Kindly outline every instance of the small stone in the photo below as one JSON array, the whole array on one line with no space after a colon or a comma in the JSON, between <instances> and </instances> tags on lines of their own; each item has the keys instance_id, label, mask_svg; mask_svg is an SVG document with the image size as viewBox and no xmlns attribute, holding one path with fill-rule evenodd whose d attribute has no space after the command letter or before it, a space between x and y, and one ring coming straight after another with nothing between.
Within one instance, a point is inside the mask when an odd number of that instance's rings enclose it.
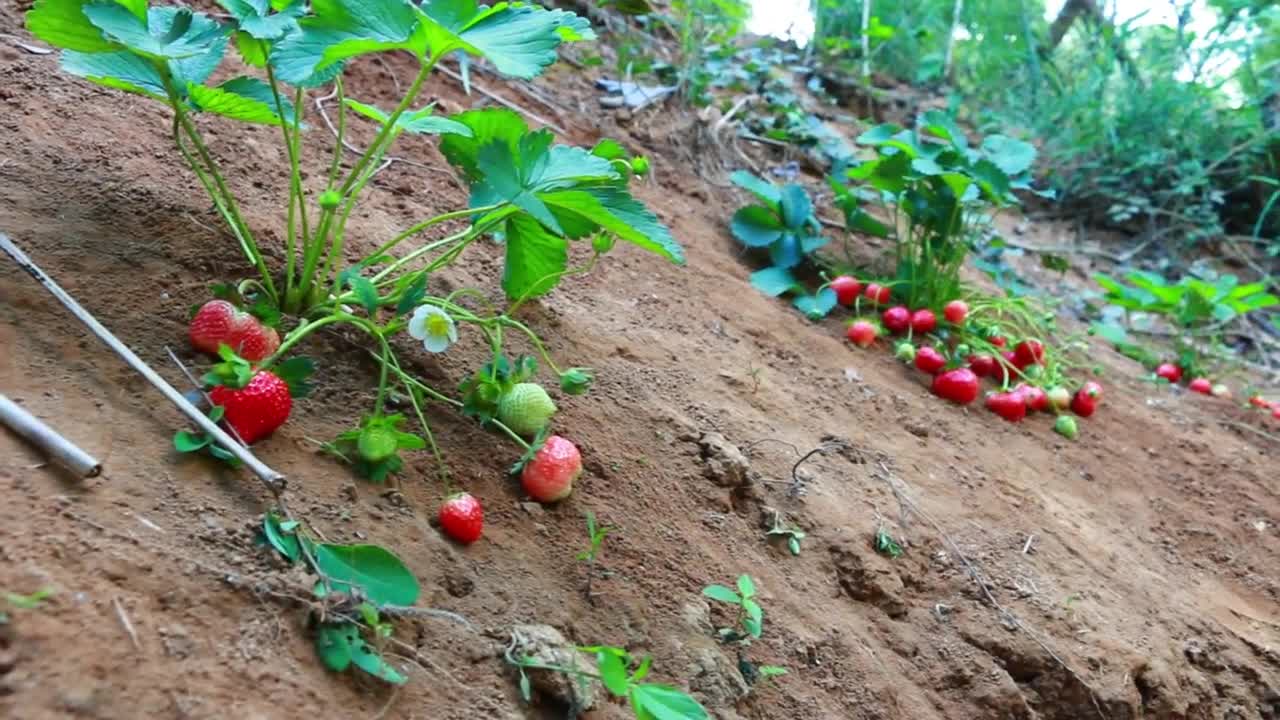
<instances>
[{"instance_id":1,"label":"small stone","mask_svg":"<svg viewBox=\"0 0 1280 720\"><path fill-rule=\"evenodd\" d=\"M536 502L522 502L518 504L523 511L534 517L541 517L545 514L545 510L541 504Z\"/></svg>"}]
</instances>

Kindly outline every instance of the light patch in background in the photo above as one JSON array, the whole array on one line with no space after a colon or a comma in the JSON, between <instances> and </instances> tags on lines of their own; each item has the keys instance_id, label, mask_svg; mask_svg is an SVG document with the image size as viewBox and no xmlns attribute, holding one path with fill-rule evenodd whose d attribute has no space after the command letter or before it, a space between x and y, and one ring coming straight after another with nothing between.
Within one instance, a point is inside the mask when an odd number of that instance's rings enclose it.
<instances>
[{"instance_id":1,"label":"light patch in background","mask_svg":"<svg viewBox=\"0 0 1280 720\"><path fill-rule=\"evenodd\" d=\"M815 22L812 14L809 0L751 0L751 16L747 25L748 31L755 35L776 37L782 40L793 40L799 48L804 48L812 41L815 30Z\"/></svg>"}]
</instances>

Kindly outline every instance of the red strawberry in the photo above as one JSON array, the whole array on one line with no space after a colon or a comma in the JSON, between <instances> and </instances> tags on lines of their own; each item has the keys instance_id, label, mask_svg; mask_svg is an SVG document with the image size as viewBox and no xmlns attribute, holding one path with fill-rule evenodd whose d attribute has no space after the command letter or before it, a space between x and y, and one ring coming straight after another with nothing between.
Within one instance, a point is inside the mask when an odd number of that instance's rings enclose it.
<instances>
[{"instance_id":1,"label":"red strawberry","mask_svg":"<svg viewBox=\"0 0 1280 720\"><path fill-rule=\"evenodd\" d=\"M1073 397L1071 403L1071 410L1081 417L1090 417L1096 410L1097 405L1101 399L1101 388L1096 382L1088 381L1080 388Z\"/></svg>"},{"instance_id":2,"label":"red strawberry","mask_svg":"<svg viewBox=\"0 0 1280 720\"><path fill-rule=\"evenodd\" d=\"M1016 345L1014 351L1016 356L1016 360L1015 364L1019 369L1023 369L1031 365L1042 363L1044 355L1044 349L1043 344L1035 340L1026 340Z\"/></svg>"},{"instance_id":3,"label":"red strawberry","mask_svg":"<svg viewBox=\"0 0 1280 720\"><path fill-rule=\"evenodd\" d=\"M929 374L937 375L946 365L946 359L939 351L932 347L924 346L919 348L915 354L914 361L916 367L920 370Z\"/></svg>"},{"instance_id":4,"label":"red strawberry","mask_svg":"<svg viewBox=\"0 0 1280 720\"><path fill-rule=\"evenodd\" d=\"M470 544L479 539L482 533L484 516L483 509L478 499L468 493L463 492L454 494L447 498L440 508L438 518L441 528L446 535L462 544Z\"/></svg>"},{"instance_id":5,"label":"red strawberry","mask_svg":"<svg viewBox=\"0 0 1280 720\"><path fill-rule=\"evenodd\" d=\"M1002 336L994 336L989 338L989 342L994 346L999 348L1003 348L1007 345L1007 340Z\"/></svg>"},{"instance_id":6,"label":"red strawberry","mask_svg":"<svg viewBox=\"0 0 1280 720\"><path fill-rule=\"evenodd\" d=\"M1016 392L989 393L984 401L987 408L1009 422L1019 422L1025 418L1027 411L1027 404L1023 394Z\"/></svg>"},{"instance_id":7,"label":"red strawberry","mask_svg":"<svg viewBox=\"0 0 1280 720\"><path fill-rule=\"evenodd\" d=\"M1259 395L1254 395L1249 398L1249 403L1255 407L1262 409L1270 409L1274 406L1271 402Z\"/></svg>"},{"instance_id":8,"label":"red strawberry","mask_svg":"<svg viewBox=\"0 0 1280 720\"><path fill-rule=\"evenodd\" d=\"M1014 391L1022 396L1027 406L1028 410L1035 412L1043 412L1048 410L1050 405L1049 398L1045 390L1037 386L1025 385L1019 385Z\"/></svg>"},{"instance_id":9,"label":"red strawberry","mask_svg":"<svg viewBox=\"0 0 1280 720\"><path fill-rule=\"evenodd\" d=\"M552 435L522 469L522 487L529 496L540 502L556 502L568 496L572 490L573 483L582 472L582 463L579 451L573 443L559 436Z\"/></svg>"},{"instance_id":10,"label":"red strawberry","mask_svg":"<svg viewBox=\"0 0 1280 720\"><path fill-rule=\"evenodd\" d=\"M959 325L963 324L969 311L967 304L961 300L954 300L944 305L944 316L947 321L954 325Z\"/></svg>"},{"instance_id":11,"label":"red strawberry","mask_svg":"<svg viewBox=\"0 0 1280 720\"><path fill-rule=\"evenodd\" d=\"M829 286L835 293L838 301L841 305L848 306L853 305L856 299L862 290L862 284L854 278L846 275L836 277L832 280Z\"/></svg>"},{"instance_id":12,"label":"red strawberry","mask_svg":"<svg viewBox=\"0 0 1280 720\"><path fill-rule=\"evenodd\" d=\"M887 304L890 300L890 289L877 283L870 283L865 286L864 295L867 299L877 304Z\"/></svg>"},{"instance_id":13,"label":"red strawberry","mask_svg":"<svg viewBox=\"0 0 1280 720\"><path fill-rule=\"evenodd\" d=\"M972 402L977 398L979 390L979 382L977 376L970 370L966 368L957 368L935 376L931 388L933 393L943 398L959 404L967 404Z\"/></svg>"},{"instance_id":14,"label":"red strawberry","mask_svg":"<svg viewBox=\"0 0 1280 720\"><path fill-rule=\"evenodd\" d=\"M265 327L251 314L238 310L232 303L221 299L209 301L201 307L192 319L189 326L189 337L194 347L203 352L216 355L221 344L226 344L248 361L259 361L274 353L280 343L278 335L274 329Z\"/></svg>"},{"instance_id":15,"label":"red strawberry","mask_svg":"<svg viewBox=\"0 0 1280 720\"><path fill-rule=\"evenodd\" d=\"M209 397L214 404L224 408L224 419L246 444L251 444L271 434L287 420L293 404L289 388L285 381L270 371L258 371L243 388L236 389L225 386L216 386L209 391Z\"/></svg>"},{"instance_id":16,"label":"red strawberry","mask_svg":"<svg viewBox=\"0 0 1280 720\"><path fill-rule=\"evenodd\" d=\"M847 332L848 339L859 347L865 348L871 345L876 339L878 335L878 330L873 324L865 320L857 320L850 325Z\"/></svg>"},{"instance_id":17,"label":"red strawberry","mask_svg":"<svg viewBox=\"0 0 1280 720\"><path fill-rule=\"evenodd\" d=\"M1272 412L1272 416L1276 419L1280 419L1280 406L1274 406Z\"/></svg>"},{"instance_id":18,"label":"red strawberry","mask_svg":"<svg viewBox=\"0 0 1280 720\"><path fill-rule=\"evenodd\" d=\"M905 306L896 306L885 310L882 314L882 322L885 328L890 332L894 334L900 334L906 331L910 325L911 319L910 311Z\"/></svg>"},{"instance_id":19,"label":"red strawberry","mask_svg":"<svg viewBox=\"0 0 1280 720\"><path fill-rule=\"evenodd\" d=\"M995 358L989 355L973 355L968 358L968 364L973 373L978 377L991 377L997 375L999 371L999 367Z\"/></svg>"},{"instance_id":20,"label":"red strawberry","mask_svg":"<svg viewBox=\"0 0 1280 720\"><path fill-rule=\"evenodd\" d=\"M1188 387L1191 391L1207 395L1211 393L1212 389L1212 385L1208 379L1202 377L1198 377L1190 381Z\"/></svg>"},{"instance_id":21,"label":"red strawberry","mask_svg":"<svg viewBox=\"0 0 1280 720\"><path fill-rule=\"evenodd\" d=\"M1156 369L1154 374L1158 377L1163 378L1169 382L1175 384L1179 382L1182 376L1182 370L1176 365L1172 363L1162 363Z\"/></svg>"},{"instance_id":22,"label":"red strawberry","mask_svg":"<svg viewBox=\"0 0 1280 720\"><path fill-rule=\"evenodd\" d=\"M935 314L932 310L926 309L920 309L912 313L910 319L910 325L914 333L919 334L923 334L934 331L937 326L937 319Z\"/></svg>"}]
</instances>

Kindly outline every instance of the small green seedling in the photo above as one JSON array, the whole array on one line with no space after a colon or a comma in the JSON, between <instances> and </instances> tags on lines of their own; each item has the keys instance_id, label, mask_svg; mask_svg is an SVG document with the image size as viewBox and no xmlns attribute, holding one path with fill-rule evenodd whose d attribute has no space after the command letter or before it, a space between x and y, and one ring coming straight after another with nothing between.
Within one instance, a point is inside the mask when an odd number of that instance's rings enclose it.
<instances>
[{"instance_id":1,"label":"small green seedling","mask_svg":"<svg viewBox=\"0 0 1280 720\"><path fill-rule=\"evenodd\" d=\"M891 558L899 558L904 552L902 548L894 539L882 525L877 530L873 542L873 546L876 551L881 554Z\"/></svg>"},{"instance_id":2,"label":"small green seedling","mask_svg":"<svg viewBox=\"0 0 1280 720\"><path fill-rule=\"evenodd\" d=\"M586 581L584 589L588 602L594 604L594 595L591 589L592 580L595 574L596 562L604 540L607 535L617 529L607 525L597 525L594 513L587 511L585 515L589 542L589 548L576 556L577 560L586 563L587 569Z\"/></svg>"},{"instance_id":3,"label":"small green seedling","mask_svg":"<svg viewBox=\"0 0 1280 720\"><path fill-rule=\"evenodd\" d=\"M756 590L752 578L745 573L737 579L737 591L722 585L714 584L703 589L702 594L711 599L737 606L739 610L734 627L718 629L718 633L724 641L748 643L751 639L761 638L763 627L763 610L756 600Z\"/></svg>"},{"instance_id":4,"label":"small green seedling","mask_svg":"<svg viewBox=\"0 0 1280 720\"><path fill-rule=\"evenodd\" d=\"M651 672L652 657L634 658L625 649L609 646L577 647L579 651L593 655L597 663L598 674L581 670L576 667L563 667L539 663L531 657L516 658L509 651L505 659L518 669L521 696L527 702L532 702L532 687L526 669L540 669L563 673L577 680L586 679L600 681L609 693L628 702L637 720L705 720L710 717L706 710L694 699L685 693L669 685L641 682Z\"/></svg>"},{"instance_id":5,"label":"small green seedling","mask_svg":"<svg viewBox=\"0 0 1280 720\"><path fill-rule=\"evenodd\" d=\"M806 537L806 533L797 528L789 528L784 525L782 513L775 512L772 527L765 533L767 538L771 538L775 536L786 536L788 548L792 555L799 556L801 549L801 541Z\"/></svg>"},{"instance_id":6,"label":"small green seedling","mask_svg":"<svg viewBox=\"0 0 1280 720\"><path fill-rule=\"evenodd\" d=\"M3 593L3 604L6 609L0 611L0 625L7 624L10 620L9 612L13 610L21 610L25 611L38 609L43 601L53 596L54 592L52 588L45 587L27 595L9 592Z\"/></svg>"}]
</instances>

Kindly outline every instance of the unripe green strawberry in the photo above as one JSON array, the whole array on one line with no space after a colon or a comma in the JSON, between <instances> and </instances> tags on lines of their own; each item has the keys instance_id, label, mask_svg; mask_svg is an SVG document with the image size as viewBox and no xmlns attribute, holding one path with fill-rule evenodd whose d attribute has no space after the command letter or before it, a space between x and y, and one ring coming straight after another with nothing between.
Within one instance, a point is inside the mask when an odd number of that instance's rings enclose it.
<instances>
[{"instance_id":1,"label":"unripe green strawberry","mask_svg":"<svg viewBox=\"0 0 1280 720\"><path fill-rule=\"evenodd\" d=\"M375 463L385 460L396 452L398 448L398 433L392 428L382 424L375 424L361 430L357 443L357 449L363 459L368 462Z\"/></svg>"},{"instance_id":2,"label":"unripe green strawberry","mask_svg":"<svg viewBox=\"0 0 1280 720\"><path fill-rule=\"evenodd\" d=\"M330 210L338 207L343 197L337 192L333 190L326 190L319 196L318 203L322 209Z\"/></svg>"},{"instance_id":3,"label":"unripe green strawberry","mask_svg":"<svg viewBox=\"0 0 1280 720\"><path fill-rule=\"evenodd\" d=\"M1071 417L1067 415L1060 415L1054 425L1054 431L1069 439L1074 439L1077 437L1078 429L1076 421Z\"/></svg>"},{"instance_id":4,"label":"unripe green strawberry","mask_svg":"<svg viewBox=\"0 0 1280 720\"><path fill-rule=\"evenodd\" d=\"M557 408L543 387L535 383L518 383L499 400L497 416L502 423L518 434L525 436L534 436L545 427Z\"/></svg>"}]
</instances>

